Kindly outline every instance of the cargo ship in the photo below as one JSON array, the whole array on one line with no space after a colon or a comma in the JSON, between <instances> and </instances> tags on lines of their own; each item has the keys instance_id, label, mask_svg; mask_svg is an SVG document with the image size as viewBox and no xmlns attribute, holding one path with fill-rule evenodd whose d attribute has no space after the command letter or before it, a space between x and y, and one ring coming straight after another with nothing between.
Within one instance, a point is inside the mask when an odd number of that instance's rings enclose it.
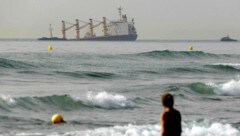
<instances>
[{"instance_id":1,"label":"cargo ship","mask_svg":"<svg viewBox=\"0 0 240 136\"><path fill-rule=\"evenodd\" d=\"M221 41L226 42L236 42L238 40L233 39L228 36L221 38Z\"/></svg>"},{"instance_id":2,"label":"cargo ship","mask_svg":"<svg viewBox=\"0 0 240 136\"><path fill-rule=\"evenodd\" d=\"M89 22L82 21L78 19L76 19L76 23L71 23L64 21L62 21L62 31L61 29L62 34L62 38L57 37L53 37L51 23L49 29L50 33L50 37L43 37L38 39L38 40L51 41L97 41L134 41L136 40L138 35L137 34L136 29L134 25L134 18L130 21L128 21L127 15L122 15L122 8L120 7L118 8L119 14L119 19L115 21L111 21L107 22L109 20L105 17L103 17L102 21L97 21L89 18ZM75 29L76 35L76 39L68 39L66 35L66 32L74 27ZM99 36L96 36L93 29L101 25L102 26L102 30L103 34ZM80 31L88 26L88 29L85 34L85 36L81 38L80 35ZM94 22L98 22L95 25ZM79 22L81 22L81 26Z\"/></svg>"}]
</instances>

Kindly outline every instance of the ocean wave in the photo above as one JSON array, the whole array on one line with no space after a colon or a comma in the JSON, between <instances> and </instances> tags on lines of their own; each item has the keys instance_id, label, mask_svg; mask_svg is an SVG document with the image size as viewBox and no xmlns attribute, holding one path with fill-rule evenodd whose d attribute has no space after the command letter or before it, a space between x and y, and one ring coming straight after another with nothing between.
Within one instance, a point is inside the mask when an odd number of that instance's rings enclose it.
<instances>
[{"instance_id":1,"label":"ocean wave","mask_svg":"<svg viewBox=\"0 0 240 136\"><path fill-rule=\"evenodd\" d=\"M195 59L204 58L212 58L229 57L236 57L233 55L217 54L207 53L200 51L176 51L164 50L162 51L153 51L149 52L139 53L136 55L143 56L157 58L181 58L179 59L186 58L197 58Z\"/></svg>"},{"instance_id":2,"label":"ocean wave","mask_svg":"<svg viewBox=\"0 0 240 136\"><path fill-rule=\"evenodd\" d=\"M197 82L199 83L193 83L188 85L189 88L194 92L201 94L215 94L215 92L214 87L209 86L204 83L203 83Z\"/></svg>"},{"instance_id":3,"label":"ocean wave","mask_svg":"<svg viewBox=\"0 0 240 136\"><path fill-rule=\"evenodd\" d=\"M186 73L203 73L208 72L200 69L194 68L184 67L182 68L169 68L168 71L169 72Z\"/></svg>"},{"instance_id":4,"label":"ocean wave","mask_svg":"<svg viewBox=\"0 0 240 136\"><path fill-rule=\"evenodd\" d=\"M37 133L18 133L17 135L25 136L34 135L53 135L60 136L58 135L69 136L119 136L156 136L161 134L161 128L159 124L138 125L128 124L129 125L121 126L116 126L105 128L98 128L93 130L77 131L67 132L59 134L61 133L54 132L50 134L46 134L35 132ZM193 124L183 123L183 129L182 136L238 136L240 135L240 131L229 124L215 123L205 123L207 124L197 123Z\"/></svg>"},{"instance_id":5,"label":"ocean wave","mask_svg":"<svg viewBox=\"0 0 240 136\"><path fill-rule=\"evenodd\" d=\"M240 69L240 63L215 63L215 65L231 66L237 68L235 69Z\"/></svg>"},{"instance_id":6,"label":"ocean wave","mask_svg":"<svg viewBox=\"0 0 240 136\"><path fill-rule=\"evenodd\" d=\"M67 72L60 71L56 71L55 73L59 75L62 75L75 78L86 78L101 79L111 79L117 76L118 75L112 74L114 73L100 72L84 71Z\"/></svg>"},{"instance_id":7,"label":"ocean wave","mask_svg":"<svg viewBox=\"0 0 240 136\"><path fill-rule=\"evenodd\" d=\"M214 69L223 71L227 72L225 71L232 72L239 72L240 70L240 64L238 63L215 63L217 64L210 65L206 65L206 67L214 68Z\"/></svg>"},{"instance_id":8,"label":"ocean wave","mask_svg":"<svg viewBox=\"0 0 240 136\"><path fill-rule=\"evenodd\" d=\"M82 102L80 102L73 100L70 96L66 95L59 96L57 95L48 96L40 97L24 97L14 98L10 96L1 95L5 97L0 97L0 102L1 100L0 106L0 110L11 111L16 108L32 111L41 111L45 109L46 110L50 108L60 109L65 110L73 110L83 106Z\"/></svg>"},{"instance_id":9,"label":"ocean wave","mask_svg":"<svg viewBox=\"0 0 240 136\"><path fill-rule=\"evenodd\" d=\"M231 95L240 96L240 80L235 80L233 79L224 83L211 83L213 82L205 83L196 82L198 83L192 83L186 86L191 90L191 91L200 94L206 94L211 95L215 94L222 95Z\"/></svg>"},{"instance_id":10,"label":"ocean wave","mask_svg":"<svg viewBox=\"0 0 240 136\"><path fill-rule=\"evenodd\" d=\"M82 98L66 95L57 95L38 97L28 97L12 98L11 96L1 95L0 100L0 110L11 111L11 109L16 108L20 108L26 110L35 111L39 111L51 109L63 110L66 111L77 110L81 108L90 108L94 107L106 109L117 109L132 108L135 106L133 102L127 99L125 96L116 94L112 94L105 92L100 92L96 94L90 93L88 93Z\"/></svg>"},{"instance_id":11,"label":"ocean wave","mask_svg":"<svg viewBox=\"0 0 240 136\"><path fill-rule=\"evenodd\" d=\"M0 68L8 68L17 69L24 68L28 68L37 67L33 65L22 61L11 60L11 59L0 58Z\"/></svg>"},{"instance_id":12,"label":"ocean wave","mask_svg":"<svg viewBox=\"0 0 240 136\"><path fill-rule=\"evenodd\" d=\"M134 107L134 103L126 98L125 96L117 94L112 94L105 92L100 92L96 94L94 94L91 92L89 92L87 96L86 102L85 100L84 102L85 104L106 109L117 109L128 108L132 108Z\"/></svg>"},{"instance_id":13,"label":"ocean wave","mask_svg":"<svg viewBox=\"0 0 240 136\"><path fill-rule=\"evenodd\" d=\"M214 89L215 91L215 93L222 95L235 95L240 96L240 80L235 80L233 79L225 83L220 84L212 83L208 83L209 86L216 89Z\"/></svg>"}]
</instances>

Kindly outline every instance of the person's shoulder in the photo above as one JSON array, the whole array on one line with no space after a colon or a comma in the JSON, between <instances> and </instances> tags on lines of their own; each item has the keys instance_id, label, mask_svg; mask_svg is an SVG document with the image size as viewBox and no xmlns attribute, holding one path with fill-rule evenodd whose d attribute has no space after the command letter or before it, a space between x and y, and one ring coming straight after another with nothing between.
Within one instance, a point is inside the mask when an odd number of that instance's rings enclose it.
<instances>
[{"instance_id":1,"label":"person's shoulder","mask_svg":"<svg viewBox=\"0 0 240 136\"><path fill-rule=\"evenodd\" d=\"M170 116L170 112L165 112L162 114L162 118L165 119L169 118Z\"/></svg>"},{"instance_id":2,"label":"person's shoulder","mask_svg":"<svg viewBox=\"0 0 240 136\"><path fill-rule=\"evenodd\" d=\"M181 116L180 110L179 112L177 109L175 109L173 110L173 111L175 115Z\"/></svg>"},{"instance_id":3,"label":"person's shoulder","mask_svg":"<svg viewBox=\"0 0 240 136\"><path fill-rule=\"evenodd\" d=\"M178 110L174 108L173 107L172 112L179 113L180 113L179 110Z\"/></svg>"}]
</instances>

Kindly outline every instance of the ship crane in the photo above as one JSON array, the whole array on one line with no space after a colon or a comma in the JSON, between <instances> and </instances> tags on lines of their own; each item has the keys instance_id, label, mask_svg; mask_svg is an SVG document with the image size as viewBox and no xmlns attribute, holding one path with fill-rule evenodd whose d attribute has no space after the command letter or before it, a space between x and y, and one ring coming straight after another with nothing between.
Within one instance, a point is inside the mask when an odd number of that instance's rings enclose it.
<instances>
[{"instance_id":1,"label":"ship crane","mask_svg":"<svg viewBox=\"0 0 240 136\"><path fill-rule=\"evenodd\" d=\"M71 22L62 21L62 31L63 39L66 39L66 31L74 27L76 27L75 31L76 29L76 39L79 40L80 38L80 30L84 28L89 25L89 23L76 19L76 24L70 23ZM82 22L86 24L82 26L81 25L80 27L79 22ZM70 24L70 26L68 27L66 27L66 24Z\"/></svg>"},{"instance_id":2,"label":"ship crane","mask_svg":"<svg viewBox=\"0 0 240 136\"><path fill-rule=\"evenodd\" d=\"M62 21L62 31L63 39L66 39L66 31L74 27L75 26L77 25L75 24L64 21ZM66 23L67 23L71 25L72 26L67 27L66 29L65 24Z\"/></svg>"},{"instance_id":3,"label":"ship crane","mask_svg":"<svg viewBox=\"0 0 240 136\"><path fill-rule=\"evenodd\" d=\"M94 36L93 31L93 29L97 27L102 24L104 24L104 21L102 22L91 19L89 19L90 23L89 24L90 33L90 37L93 37ZM98 23L94 25L93 26L93 21L98 22L100 23ZM106 24L106 21L105 22Z\"/></svg>"},{"instance_id":4,"label":"ship crane","mask_svg":"<svg viewBox=\"0 0 240 136\"><path fill-rule=\"evenodd\" d=\"M80 38L80 30L84 28L90 24L87 22L76 19L76 39L79 40ZM82 22L86 24L82 26L81 25L80 27L79 22Z\"/></svg>"}]
</instances>

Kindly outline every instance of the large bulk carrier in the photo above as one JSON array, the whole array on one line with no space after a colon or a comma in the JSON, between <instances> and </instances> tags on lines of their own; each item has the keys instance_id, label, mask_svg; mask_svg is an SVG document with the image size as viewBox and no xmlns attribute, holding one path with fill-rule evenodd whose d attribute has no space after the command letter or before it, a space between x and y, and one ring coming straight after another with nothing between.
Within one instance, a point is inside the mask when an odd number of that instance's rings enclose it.
<instances>
[{"instance_id":1,"label":"large bulk carrier","mask_svg":"<svg viewBox=\"0 0 240 136\"><path fill-rule=\"evenodd\" d=\"M39 38L38 40L60 40L67 41L65 40L78 41L135 41L137 38L137 34L136 29L134 26L134 18L130 21L128 21L126 14L122 16L122 8L120 7L118 8L119 12L119 16L120 18L116 21L109 21L109 23L107 23L108 18L104 17L102 21L97 21L89 18L89 22L81 21L77 19L76 18L76 23L71 23L64 21L62 21L62 38L54 37L53 38L51 24L49 29L50 33L50 38L46 37ZM76 34L76 39L67 39L66 34L67 30L73 29L71 28L75 28ZM103 30L102 29L103 35L101 36L96 36L93 29L99 26L102 26ZM88 29L84 37L80 38L80 31L86 27L88 27ZM98 22L96 24L92 23L94 22ZM81 26L79 22L81 22Z\"/></svg>"}]
</instances>

